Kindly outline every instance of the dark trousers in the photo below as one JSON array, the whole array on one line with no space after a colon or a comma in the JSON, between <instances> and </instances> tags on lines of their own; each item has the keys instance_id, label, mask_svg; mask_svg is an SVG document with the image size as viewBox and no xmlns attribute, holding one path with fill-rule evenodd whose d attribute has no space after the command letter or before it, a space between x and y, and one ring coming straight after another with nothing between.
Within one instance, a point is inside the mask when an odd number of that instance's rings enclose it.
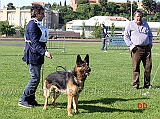
<instances>
[{"instance_id":1,"label":"dark trousers","mask_svg":"<svg viewBox=\"0 0 160 119\"><path fill-rule=\"evenodd\" d=\"M35 93L37 88L40 81L40 75L41 65L36 65L28 64L28 66L30 74L30 80L27 85L22 96L19 101L23 102L26 101L30 104L31 103L35 101Z\"/></svg>"},{"instance_id":2,"label":"dark trousers","mask_svg":"<svg viewBox=\"0 0 160 119\"><path fill-rule=\"evenodd\" d=\"M102 38L102 46L101 50L106 50L106 38Z\"/></svg>"},{"instance_id":3,"label":"dark trousers","mask_svg":"<svg viewBox=\"0 0 160 119\"><path fill-rule=\"evenodd\" d=\"M140 80L139 82L140 70L140 62L142 61L144 69L144 87L146 87L150 86L150 75L152 67L151 51L151 47L148 45L146 46L137 46L136 45L137 49L134 53L132 50L131 54L132 52L131 56L132 54L132 62L133 72L132 77L133 85L135 88L139 88Z\"/></svg>"}]
</instances>

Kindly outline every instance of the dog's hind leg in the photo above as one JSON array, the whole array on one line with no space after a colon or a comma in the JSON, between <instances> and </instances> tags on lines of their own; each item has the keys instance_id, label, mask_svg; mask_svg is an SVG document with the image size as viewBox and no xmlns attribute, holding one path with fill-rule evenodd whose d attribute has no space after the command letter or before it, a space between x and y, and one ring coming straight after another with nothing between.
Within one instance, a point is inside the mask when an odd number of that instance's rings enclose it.
<instances>
[{"instance_id":1,"label":"dog's hind leg","mask_svg":"<svg viewBox=\"0 0 160 119\"><path fill-rule=\"evenodd\" d=\"M73 106L76 114L77 113L78 114L79 113L78 108L78 101L79 95L77 93L77 95L73 97Z\"/></svg>"},{"instance_id":2,"label":"dog's hind leg","mask_svg":"<svg viewBox=\"0 0 160 119\"><path fill-rule=\"evenodd\" d=\"M61 92L58 92L54 91L53 96L51 100L52 104L55 108L60 109L58 108L57 107L57 106L55 102L58 97L59 97L60 93Z\"/></svg>"},{"instance_id":3,"label":"dog's hind leg","mask_svg":"<svg viewBox=\"0 0 160 119\"><path fill-rule=\"evenodd\" d=\"M73 116L72 113L72 107L71 104L72 106L72 102L73 96L69 94L68 94L68 105L67 106L68 116Z\"/></svg>"}]
</instances>

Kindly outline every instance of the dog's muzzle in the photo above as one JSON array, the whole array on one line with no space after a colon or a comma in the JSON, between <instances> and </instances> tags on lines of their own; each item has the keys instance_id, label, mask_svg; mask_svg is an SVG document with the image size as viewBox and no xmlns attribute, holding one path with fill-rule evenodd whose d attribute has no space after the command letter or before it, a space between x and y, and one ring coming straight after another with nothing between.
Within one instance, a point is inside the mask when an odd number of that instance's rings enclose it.
<instances>
[{"instance_id":1,"label":"dog's muzzle","mask_svg":"<svg viewBox=\"0 0 160 119\"><path fill-rule=\"evenodd\" d=\"M86 76L89 76L91 71L91 69L89 67L84 71Z\"/></svg>"}]
</instances>

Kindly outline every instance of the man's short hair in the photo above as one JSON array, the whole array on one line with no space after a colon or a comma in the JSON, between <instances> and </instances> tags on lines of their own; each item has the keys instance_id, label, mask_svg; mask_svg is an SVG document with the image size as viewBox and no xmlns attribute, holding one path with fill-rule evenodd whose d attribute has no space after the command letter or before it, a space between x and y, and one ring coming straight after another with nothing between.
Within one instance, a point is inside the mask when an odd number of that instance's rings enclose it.
<instances>
[{"instance_id":1,"label":"man's short hair","mask_svg":"<svg viewBox=\"0 0 160 119\"><path fill-rule=\"evenodd\" d=\"M31 18L35 18L37 13L38 13L39 15L41 10L45 10L44 7L38 4L33 4L30 10L31 12Z\"/></svg>"},{"instance_id":2,"label":"man's short hair","mask_svg":"<svg viewBox=\"0 0 160 119\"><path fill-rule=\"evenodd\" d=\"M136 13L140 13L143 17L142 11L138 10L137 9L134 13L134 17L136 14Z\"/></svg>"},{"instance_id":3,"label":"man's short hair","mask_svg":"<svg viewBox=\"0 0 160 119\"><path fill-rule=\"evenodd\" d=\"M103 27L106 27L104 26L106 25L102 24Z\"/></svg>"}]
</instances>

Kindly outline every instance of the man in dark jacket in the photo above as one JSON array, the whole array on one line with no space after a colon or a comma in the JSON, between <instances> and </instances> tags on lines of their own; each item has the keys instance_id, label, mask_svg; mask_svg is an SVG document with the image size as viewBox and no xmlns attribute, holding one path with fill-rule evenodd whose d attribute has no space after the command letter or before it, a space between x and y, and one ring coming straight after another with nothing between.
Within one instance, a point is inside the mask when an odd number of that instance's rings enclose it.
<instances>
[{"instance_id":1,"label":"man in dark jacket","mask_svg":"<svg viewBox=\"0 0 160 119\"><path fill-rule=\"evenodd\" d=\"M52 59L52 55L48 52L45 50L47 38L48 38L48 29L42 26L40 22L46 16L44 15L45 9L40 5L38 5L36 4L31 7L31 19L28 23L26 27L25 35L25 39L26 45L25 45L23 61L27 63L29 69L30 75L30 80L27 85L22 96L19 101L18 105L22 107L28 108L32 108L34 106L38 105L38 104L35 98L35 93L37 88L40 81L40 73L41 67L44 62L44 56L46 56L48 58Z\"/></svg>"},{"instance_id":2,"label":"man in dark jacket","mask_svg":"<svg viewBox=\"0 0 160 119\"><path fill-rule=\"evenodd\" d=\"M101 50L104 50L106 53L106 39L107 33L107 29L106 29L104 24L101 25L102 29L102 46Z\"/></svg>"}]
</instances>

